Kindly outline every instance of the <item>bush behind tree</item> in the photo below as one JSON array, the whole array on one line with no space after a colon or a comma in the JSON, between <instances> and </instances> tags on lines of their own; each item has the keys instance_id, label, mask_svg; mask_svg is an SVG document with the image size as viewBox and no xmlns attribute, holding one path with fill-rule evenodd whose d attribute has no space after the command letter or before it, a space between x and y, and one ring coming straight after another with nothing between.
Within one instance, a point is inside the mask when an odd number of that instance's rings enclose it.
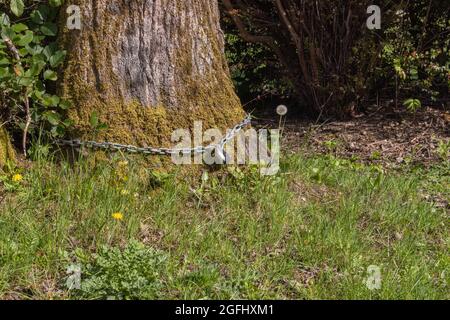
<instances>
[{"instance_id":1,"label":"bush behind tree","mask_svg":"<svg viewBox=\"0 0 450 320\"><path fill-rule=\"evenodd\" d=\"M55 137L64 135L65 131L71 125L71 121L66 118L66 111L71 104L55 94L54 84L58 79L58 69L64 60L66 52L58 48L56 41L58 32L57 19L61 0L36 1L26 0L0 0L0 119L8 124L8 128L12 133L23 131L22 147L25 153L27 142L26 136L28 132L35 134L42 129L44 133Z\"/></svg>"},{"instance_id":2,"label":"bush behind tree","mask_svg":"<svg viewBox=\"0 0 450 320\"><path fill-rule=\"evenodd\" d=\"M222 0L224 16L223 23L228 34L228 49L231 66L239 92L263 95L270 93L290 96L295 99L298 111L304 114L345 117L364 109L367 100L374 100L377 95L384 95L389 98L398 98L446 99L448 94L449 64L449 9L445 1L403 1L395 4L388 1L379 1L382 11L382 29L372 31L367 28L367 8L373 2L363 1L314 2L304 1L236 1ZM267 82L260 70L275 76L271 82ZM418 97L408 96L418 92Z\"/></svg>"}]
</instances>

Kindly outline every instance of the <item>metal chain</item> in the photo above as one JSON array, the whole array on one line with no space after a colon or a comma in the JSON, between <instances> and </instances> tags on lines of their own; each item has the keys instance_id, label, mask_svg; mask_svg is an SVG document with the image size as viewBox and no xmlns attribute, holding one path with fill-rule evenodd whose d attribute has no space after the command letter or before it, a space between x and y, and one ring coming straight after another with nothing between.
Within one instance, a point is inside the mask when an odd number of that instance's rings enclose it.
<instances>
[{"instance_id":1,"label":"metal chain","mask_svg":"<svg viewBox=\"0 0 450 320\"><path fill-rule=\"evenodd\" d=\"M60 139L56 140L56 144L62 146L67 146L75 148L79 148L84 147L92 149L101 149L113 151L121 151L129 153L149 155L162 155L185 154L183 155L192 154L202 154L208 151L220 149L223 152L225 145L235 137L243 128L251 123L252 116L248 114L243 121L230 130L219 143L206 146L196 146L192 148L166 148L144 147L139 147L131 145L127 145L116 143L104 142L73 140L64 140Z\"/></svg>"}]
</instances>

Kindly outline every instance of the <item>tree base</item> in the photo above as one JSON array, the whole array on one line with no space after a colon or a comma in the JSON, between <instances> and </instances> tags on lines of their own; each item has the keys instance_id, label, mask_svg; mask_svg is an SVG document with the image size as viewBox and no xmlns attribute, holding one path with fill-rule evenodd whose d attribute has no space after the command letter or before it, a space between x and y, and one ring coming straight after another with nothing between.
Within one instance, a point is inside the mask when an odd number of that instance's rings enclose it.
<instances>
[{"instance_id":1,"label":"tree base","mask_svg":"<svg viewBox=\"0 0 450 320\"><path fill-rule=\"evenodd\" d=\"M9 136L6 131L3 127L0 127L0 169L5 166L8 161L16 162L16 155L13 147L10 140Z\"/></svg>"},{"instance_id":2,"label":"tree base","mask_svg":"<svg viewBox=\"0 0 450 320\"><path fill-rule=\"evenodd\" d=\"M178 129L193 129L194 121L202 121L203 130L217 128L224 131L242 121L245 115L240 101L235 93L224 52L224 40L219 21L220 14L217 0L142 1L75 0L71 2L80 5L82 12L93 12L83 17L83 26L81 30L69 30L63 26L59 41L67 52L64 69L59 79L58 92L60 96L72 102L73 106L69 111L69 116L74 122L71 138L105 141L142 146L172 147L171 134ZM93 113L97 115L103 129L92 128L91 117ZM68 17L64 13L61 18L61 24L65 25Z\"/></svg>"}]
</instances>

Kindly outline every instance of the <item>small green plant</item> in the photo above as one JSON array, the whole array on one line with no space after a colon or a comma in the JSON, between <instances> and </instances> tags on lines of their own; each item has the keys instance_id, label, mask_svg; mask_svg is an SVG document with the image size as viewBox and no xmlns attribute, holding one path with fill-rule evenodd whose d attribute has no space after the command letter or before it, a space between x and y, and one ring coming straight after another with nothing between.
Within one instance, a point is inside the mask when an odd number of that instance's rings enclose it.
<instances>
[{"instance_id":1,"label":"small green plant","mask_svg":"<svg viewBox=\"0 0 450 320\"><path fill-rule=\"evenodd\" d=\"M338 146L338 143L336 141L332 140L328 140L323 143L326 148L327 148L328 152L335 152Z\"/></svg>"},{"instance_id":2,"label":"small green plant","mask_svg":"<svg viewBox=\"0 0 450 320\"><path fill-rule=\"evenodd\" d=\"M108 125L107 124L100 121L98 114L98 112L94 111L93 111L90 116L89 122L92 130L93 132L93 138L95 139L99 132L104 130L108 129Z\"/></svg>"},{"instance_id":3,"label":"small green plant","mask_svg":"<svg viewBox=\"0 0 450 320\"><path fill-rule=\"evenodd\" d=\"M382 153L379 151L376 151L372 152L372 153L370 157L370 159L374 161L379 160L381 160L382 156Z\"/></svg>"},{"instance_id":4,"label":"small green plant","mask_svg":"<svg viewBox=\"0 0 450 320\"><path fill-rule=\"evenodd\" d=\"M220 184L217 176L211 175L206 171L202 175L200 184L198 188L191 188L192 192L196 198L197 207L199 208L207 202L211 202L216 198L217 190Z\"/></svg>"},{"instance_id":5,"label":"small green plant","mask_svg":"<svg viewBox=\"0 0 450 320\"><path fill-rule=\"evenodd\" d=\"M445 141L441 140L438 144L437 153L442 160L446 161L449 159L450 155L450 141Z\"/></svg>"},{"instance_id":6,"label":"small green plant","mask_svg":"<svg viewBox=\"0 0 450 320\"><path fill-rule=\"evenodd\" d=\"M369 169L370 167L371 176L369 180L370 185L375 189L380 187L380 186L383 182L385 178L385 171L381 165L370 165Z\"/></svg>"},{"instance_id":7,"label":"small green plant","mask_svg":"<svg viewBox=\"0 0 450 320\"><path fill-rule=\"evenodd\" d=\"M148 182L150 187L153 189L162 188L160 187L164 186L169 180L173 176L164 171L159 170L151 170L149 176L149 180Z\"/></svg>"},{"instance_id":8,"label":"small green plant","mask_svg":"<svg viewBox=\"0 0 450 320\"><path fill-rule=\"evenodd\" d=\"M258 163L260 164L254 164L246 167L232 166L227 167L227 177L236 189L246 192L250 191L253 192L257 190L261 190L268 193L273 192L274 188L280 181L280 177L276 175L274 176L261 176L261 169L267 166L267 164L263 162Z\"/></svg>"},{"instance_id":9,"label":"small green plant","mask_svg":"<svg viewBox=\"0 0 450 320\"><path fill-rule=\"evenodd\" d=\"M98 253L93 257L92 261L82 261L88 264L82 271L82 276L81 287L77 292L79 297L93 299L118 299L122 300L137 299L157 299L164 284L163 275L165 273L166 255L135 241L131 241L123 250L115 247L102 247Z\"/></svg>"},{"instance_id":10,"label":"small green plant","mask_svg":"<svg viewBox=\"0 0 450 320\"><path fill-rule=\"evenodd\" d=\"M322 183L323 182L324 172L319 168L315 167L311 169L310 178L318 182L318 183Z\"/></svg>"},{"instance_id":11,"label":"small green plant","mask_svg":"<svg viewBox=\"0 0 450 320\"><path fill-rule=\"evenodd\" d=\"M2 182L4 189L9 192L16 192L20 190L21 190L24 178L20 169L16 167L16 165L12 162L8 161L4 167L4 171L0 173L0 182Z\"/></svg>"},{"instance_id":12,"label":"small green plant","mask_svg":"<svg viewBox=\"0 0 450 320\"><path fill-rule=\"evenodd\" d=\"M422 106L421 100L417 99L410 98L410 99L405 100L403 104L409 112L414 113L416 113Z\"/></svg>"}]
</instances>

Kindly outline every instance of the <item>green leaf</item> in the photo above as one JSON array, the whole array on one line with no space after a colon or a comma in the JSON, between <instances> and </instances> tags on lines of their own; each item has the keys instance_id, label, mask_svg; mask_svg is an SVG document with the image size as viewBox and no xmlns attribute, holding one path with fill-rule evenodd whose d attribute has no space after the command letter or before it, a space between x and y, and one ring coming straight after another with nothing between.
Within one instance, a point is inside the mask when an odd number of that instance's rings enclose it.
<instances>
[{"instance_id":1,"label":"green leaf","mask_svg":"<svg viewBox=\"0 0 450 320\"><path fill-rule=\"evenodd\" d=\"M33 61L33 62L30 68L26 73L26 75L29 75L30 77L34 77L40 74L42 70L45 66L45 63L41 61Z\"/></svg>"},{"instance_id":2,"label":"green leaf","mask_svg":"<svg viewBox=\"0 0 450 320\"><path fill-rule=\"evenodd\" d=\"M40 30L44 35L49 36L56 36L58 28L57 28L56 24L47 22L48 23L44 23L40 28Z\"/></svg>"},{"instance_id":3,"label":"green leaf","mask_svg":"<svg viewBox=\"0 0 450 320\"><path fill-rule=\"evenodd\" d=\"M13 14L14 14L18 17L19 17L23 14L24 10L24 5L23 0L11 0L10 4L10 8Z\"/></svg>"},{"instance_id":4,"label":"green leaf","mask_svg":"<svg viewBox=\"0 0 450 320\"><path fill-rule=\"evenodd\" d=\"M0 13L0 26L8 26L10 25L10 21L9 17L6 13L2 13L1 15Z\"/></svg>"},{"instance_id":5,"label":"green leaf","mask_svg":"<svg viewBox=\"0 0 450 320\"><path fill-rule=\"evenodd\" d=\"M1 59L0 60L0 66L8 65L11 64L10 60L7 58L3 58Z\"/></svg>"},{"instance_id":6,"label":"green leaf","mask_svg":"<svg viewBox=\"0 0 450 320\"><path fill-rule=\"evenodd\" d=\"M59 104L60 100L60 98L58 96L54 95L51 98L51 104L54 108L55 107Z\"/></svg>"},{"instance_id":7,"label":"green leaf","mask_svg":"<svg viewBox=\"0 0 450 320\"><path fill-rule=\"evenodd\" d=\"M46 61L46 58L44 54L42 53L35 53L32 58L33 62L43 62L45 65Z\"/></svg>"},{"instance_id":8,"label":"green leaf","mask_svg":"<svg viewBox=\"0 0 450 320\"><path fill-rule=\"evenodd\" d=\"M65 57L66 53L66 51L58 51L53 55L51 56L49 60L51 67L55 67L62 63Z\"/></svg>"},{"instance_id":9,"label":"green leaf","mask_svg":"<svg viewBox=\"0 0 450 320\"><path fill-rule=\"evenodd\" d=\"M34 47L27 45L26 44L25 48L30 55L33 55L33 59L36 55L41 55L42 52L44 48L39 45L34 46ZM42 61L46 61L44 55L44 60Z\"/></svg>"},{"instance_id":10,"label":"green leaf","mask_svg":"<svg viewBox=\"0 0 450 320\"><path fill-rule=\"evenodd\" d=\"M12 27L13 30L17 33L24 32L22 31L28 30L28 28L25 24L21 23L17 23L19 24L14 24Z\"/></svg>"},{"instance_id":11,"label":"green leaf","mask_svg":"<svg viewBox=\"0 0 450 320\"><path fill-rule=\"evenodd\" d=\"M21 87L22 86L26 87L32 85L33 81L33 79L29 77L19 77L18 79L18 83Z\"/></svg>"},{"instance_id":12,"label":"green leaf","mask_svg":"<svg viewBox=\"0 0 450 320\"><path fill-rule=\"evenodd\" d=\"M0 79L5 78L9 76L10 76L9 68L5 67L0 67Z\"/></svg>"},{"instance_id":13,"label":"green leaf","mask_svg":"<svg viewBox=\"0 0 450 320\"><path fill-rule=\"evenodd\" d=\"M44 21L44 19L42 15L36 10L34 10L30 15L31 21L37 24L42 24Z\"/></svg>"},{"instance_id":14,"label":"green leaf","mask_svg":"<svg viewBox=\"0 0 450 320\"><path fill-rule=\"evenodd\" d=\"M417 80L419 79L418 72L417 68L413 67L410 70L410 75L412 80Z\"/></svg>"},{"instance_id":15,"label":"green leaf","mask_svg":"<svg viewBox=\"0 0 450 320\"><path fill-rule=\"evenodd\" d=\"M38 100L41 101L43 100L43 96L45 93L45 88L42 82L41 81L37 81L34 86L32 93L32 96L34 100Z\"/></svg>"},{"instance_id":16,"label":"green leaf","mask_svg":"<svg viewBox=\"0 0 450 320\"><path fill-rule=\"evenodd\" d=\"M65 119L63 122L63 123L65 127L69 127L74 125L74 121L71 119Z\"/></svg>"},{"instance_id":17,"label":"green leaf","mask_svg":"<svg viewBox=\"0 0 450 320\"><path fill-rule=\"evenodd\" d=\"M57 73L55 71L51 70L46 70L44 73L44 78L45 80L56 81L57 79Z\"/></svg>"},{"instance_id":18,"label":"green leaf","mask_svg":"<svg viewBox=\"0 0 450 320\"><path fill-rule=\"evenodd\" d=\"M422 104L420 100L419 99L415 99L412 98L405 100L403 104L410 112L415 112L422 107Z\"/></svg>"},{"instance_id":19,"label":"green leaf","mask_svg":"<svg viewBox=\"0 0 450 320\"><path fill-rule=\"evenodd\" d=\"M35 34L34 37L33 42L36 43L43 43L46 38L46 36L45 35L41 35Z\"/></svg>"},{"instance_id":20,"label":"green leaf","mask_svg":"<svg viewBox=\"0 0 450 320\"><path fill-rule=\"evenodd\" d=\"M65 124L63 123L64 124L59 123L58 125L53 127L51 130L52 136L55 137L62 137L64 135L65 131Z\"/></svg>"},{"instance_id":21,"label":"green leaf","mask_svg":"<svg viewBox=\"0 0 450 320\"><path fill-rule=\"evenodd\" d=\"M25 57L28 53L28 50L26 48L22 48L18 50L19 54L21 57Z\"/></svg>"},{"instance_id":22,"label":"green leaf","mask_svg":"<svg viewBox=\"0 0 450 320\"><path fill-rule=\"evenodd\" d=\"M46 119L50 124L54 126L58 125L60 121L60 115L54 112L46 112L43 114Z\"/></svg>"},{"instance_id":23,"label":"green leaf","mask_svg":"<svg viewBox=\"0 0 450 320\"><path fill-rule=\"evenodd\" d=\"M2 29L1 27L1 37L5 37L5 36L11 39L13 39L16 35L14 31L10 27L6 26L5 25Z\"/></svg>"},{"instance_id":24,"label":"green leaf","mask_svg":"<svg viewBox=\"0 0 450 320\"><path fill-rule=\"evenodd\" d=\"M42 101L45 106L49 106L56 107L60 101L60 99L58 96L45 94Z\"/></svg>"},{"instance_id":25,"label":"green leaf","mask_svg":"<svg viewBox=\"0 0 450 320\"><path fill-rule=\"evenodd\" d=\"M60 104L59 105L60 108L64 110L66 110L70 108L72 104L71 103L70 101L66 100L61 100Z\"/></svg>"},{"instance_id":26,"label":"green leaf","mask_svg":"<svg viewBox=\"0 0 450 320\"><path fill-rule=\"evenodd\" d=\"M54 7L58 7L61 6L61 5L63 1L64 0L49 0L49 4Z\"/></svg>"},{"instance_id":27,"label":"green leaf","mask_svg":"<svg viewBox=\"0 0 450 320\"><path fill-rule=\"evenodd\" d=\"M42 24L47 20L49 13L49 7L46 5L40 5L38 9L33 11L30 15L31 18L34 23L38 24Z\"/></svg>"},{"instance_id":28,"label":"green leaf","mask_svg":"<svg viewBox=\"0 0 450 320\"><path fill-rule=\"evenodd\" d=\"M18 42L17 40L17 45L21 46L25 46L29 44L33 41L33 32L28 30L24 35L20 35L19 38Z\"/></svg>"},{"instance_id":29,"label":"green leaf","mask_svg":"<svg viewBox=\"0 0 450 320\"><path fill-rule=\"evenodd\" d=\"M56 52L57 48L56 44L55 43L51 43L44 48L43 53L46 56L47 60L50 60L51 56Z\"/></svg>"}]
</instances>

